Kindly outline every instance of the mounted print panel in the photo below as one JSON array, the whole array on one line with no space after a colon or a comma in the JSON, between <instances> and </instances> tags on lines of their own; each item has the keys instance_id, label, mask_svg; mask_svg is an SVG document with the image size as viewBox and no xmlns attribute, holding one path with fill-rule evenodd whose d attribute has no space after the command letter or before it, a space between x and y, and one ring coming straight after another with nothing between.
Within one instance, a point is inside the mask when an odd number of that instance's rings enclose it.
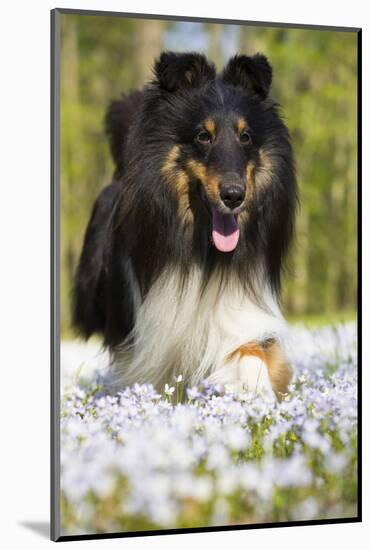
<instances>
[{"instance_id":1,"label":"mounted print panel","mask_svg":"<svg viewBox=\"0 0 371 550\"><path fill-rule=\"evenodd\" d=\"M359 29L139 15L58 9L52 12L52 252L52 539L63 540L354 521L361 521L358 457L358 417L359 401L357 306L358 302L357 192L360 185L358 149L360 133L358 75L361 33Z\"/></svg>"}]
</instances>

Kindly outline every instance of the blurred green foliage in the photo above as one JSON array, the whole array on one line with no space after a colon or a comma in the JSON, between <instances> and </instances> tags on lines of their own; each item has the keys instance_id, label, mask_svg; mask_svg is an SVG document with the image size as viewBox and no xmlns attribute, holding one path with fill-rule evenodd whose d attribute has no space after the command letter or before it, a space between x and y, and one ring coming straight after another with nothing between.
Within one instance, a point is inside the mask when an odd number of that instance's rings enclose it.
<instances>
[{"instance_id":1,"label":"blurred green foliage","mask_svg":"<svg viewBox=\"0 0 371 550\"><path fill-rule=\"evenodd\" d=\"M71 283L81 247L84 232L94 200L102 187L110 182L113 167L103 129L103 118L108 101L132 89L143 86L150 77L153 60L163 49L203 51L221 68L230 56L239 53L251 54L260 51L268 57L275 69L272 95L282 106L282 113L292 135L296 157L301 206L297 224L297 237L289 262L290 270L284 284L283 307L286 314L293 316L324 315L329 318L354 311L356 307L357 243L356 195L357 191L357 36L355 32L275 28L204 23L175 22L64 14L61 18L61 318L62 334L67 334L70 326L70 305Z\"/></svg>"}]
</instances>

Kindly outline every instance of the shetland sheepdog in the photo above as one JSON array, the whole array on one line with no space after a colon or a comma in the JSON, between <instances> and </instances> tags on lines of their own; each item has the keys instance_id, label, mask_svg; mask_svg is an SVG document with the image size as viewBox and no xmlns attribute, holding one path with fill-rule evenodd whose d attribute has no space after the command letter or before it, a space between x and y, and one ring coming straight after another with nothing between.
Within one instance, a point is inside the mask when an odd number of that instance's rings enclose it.
<instances>
[{"instance_id":1,"label":"shetland sheepdog","mask_svg":"<svg viewBox=\"0 0 371 550\"><path fill-rule=\"evenodd\" d=\"M252 56L238 55L230 59L221 73L217 73L214 65L201 54L164 52L155 62L153 80L145 87L111 103L106 114L106 129L115 166L113 180L97 198L87 228L74 283L73 322L80 334L88 339L93 333L100 333L111 357L112 386L119 390L134 383L150 383L160 390L180 373L187 386L204 380L232 391L253 391L268 399L278 398L287 391L292 372L285 355L285 322L279 306L280 284L284 261L293 235L297 193L293 154L289 133L280 115L278 105L269 97L273 70L265 56L258 54Z\"/></svg>"}]
</instances>

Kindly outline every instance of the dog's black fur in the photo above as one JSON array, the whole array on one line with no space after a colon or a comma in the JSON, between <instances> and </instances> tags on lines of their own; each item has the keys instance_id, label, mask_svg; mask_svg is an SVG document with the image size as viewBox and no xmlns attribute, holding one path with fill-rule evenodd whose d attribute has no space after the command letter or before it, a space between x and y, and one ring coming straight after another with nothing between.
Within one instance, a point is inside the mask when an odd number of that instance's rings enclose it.
<instances>
[{"instance_id":1,"label":"dog's black fur","mask_svg":"<svg viewBox=\"0 0 371 550\"><path fill-rule=\"evenodd\" d=\"M134 326L136 309L165 268L178 267L186 280L191 266L197 264L203 270L205 287L211 275L218 269L224 278L237 277L247 292L260 298L253 282L257 278L268 283L275 295L279 294L283 261L292 237L297 199L297 191L292 150L288 131L279 114L278 107L269 97L272 69L266 58L259 54L252 57L241 55L231 59L221 74L216 74L215 68L204 56L197 54L178 54L166 52L155 63L153 81L145 88L110 104L106 118L106 128L115 165L114 181L103 190L97 199L86 231L83 248L75 278L73 314L74 325L85 338L96 332L102 334L106 346L113 348L127 338ZM219 251L212 243L210 201L201 190L204 183L189 168L191 161L217 175L220 186L229 176L246 187L245 175L249 162L254 168L253 190L244 203L244 216L239 214L240 239L235 250L225 253ZM203 120L211 117L225 134L211 143L205 143L202 126ZM240 116L248 122L249 135L243 138L248 144L234 138L231 121ZM180 173L188 185L185 211L179 211L179 188L175 185ZM178 153L172 165L167 159L173 146L178 146ZM164 165L170 174L164 175Z\"/></svg>"}]
</instances>

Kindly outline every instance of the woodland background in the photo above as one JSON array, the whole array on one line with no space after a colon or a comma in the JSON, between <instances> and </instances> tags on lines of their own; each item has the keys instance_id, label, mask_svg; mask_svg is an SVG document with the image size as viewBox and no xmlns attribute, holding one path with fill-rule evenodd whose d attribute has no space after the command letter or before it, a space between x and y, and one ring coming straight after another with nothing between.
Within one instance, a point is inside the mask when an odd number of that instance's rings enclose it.
<instances>
[{"instance_id":1,"label":"woodland background","mask_svg":"<svg viewBox=\"0 0 371 550\"><path fill-rule=\"evenodd\" d=\"M284 282L283 311L289 319L315 322L332 322L355 317L357 298L357 36L354 32L181 22L64 14L61 18L61 336L72 336L70 325L71 284L81 248L84 232L94 200L101 189L110 182L113 168L103 127L104 114L109 101L132 89L143 86L150 77L154 58L164 49L205 52L220 68L236 53L252 54L258 51L266 55L274 67L272 96L282 105L282 113L291 133L295 150L301 203L297 224L296 243L291 252L289 274Z\"/></svg>"}]
</instances>

